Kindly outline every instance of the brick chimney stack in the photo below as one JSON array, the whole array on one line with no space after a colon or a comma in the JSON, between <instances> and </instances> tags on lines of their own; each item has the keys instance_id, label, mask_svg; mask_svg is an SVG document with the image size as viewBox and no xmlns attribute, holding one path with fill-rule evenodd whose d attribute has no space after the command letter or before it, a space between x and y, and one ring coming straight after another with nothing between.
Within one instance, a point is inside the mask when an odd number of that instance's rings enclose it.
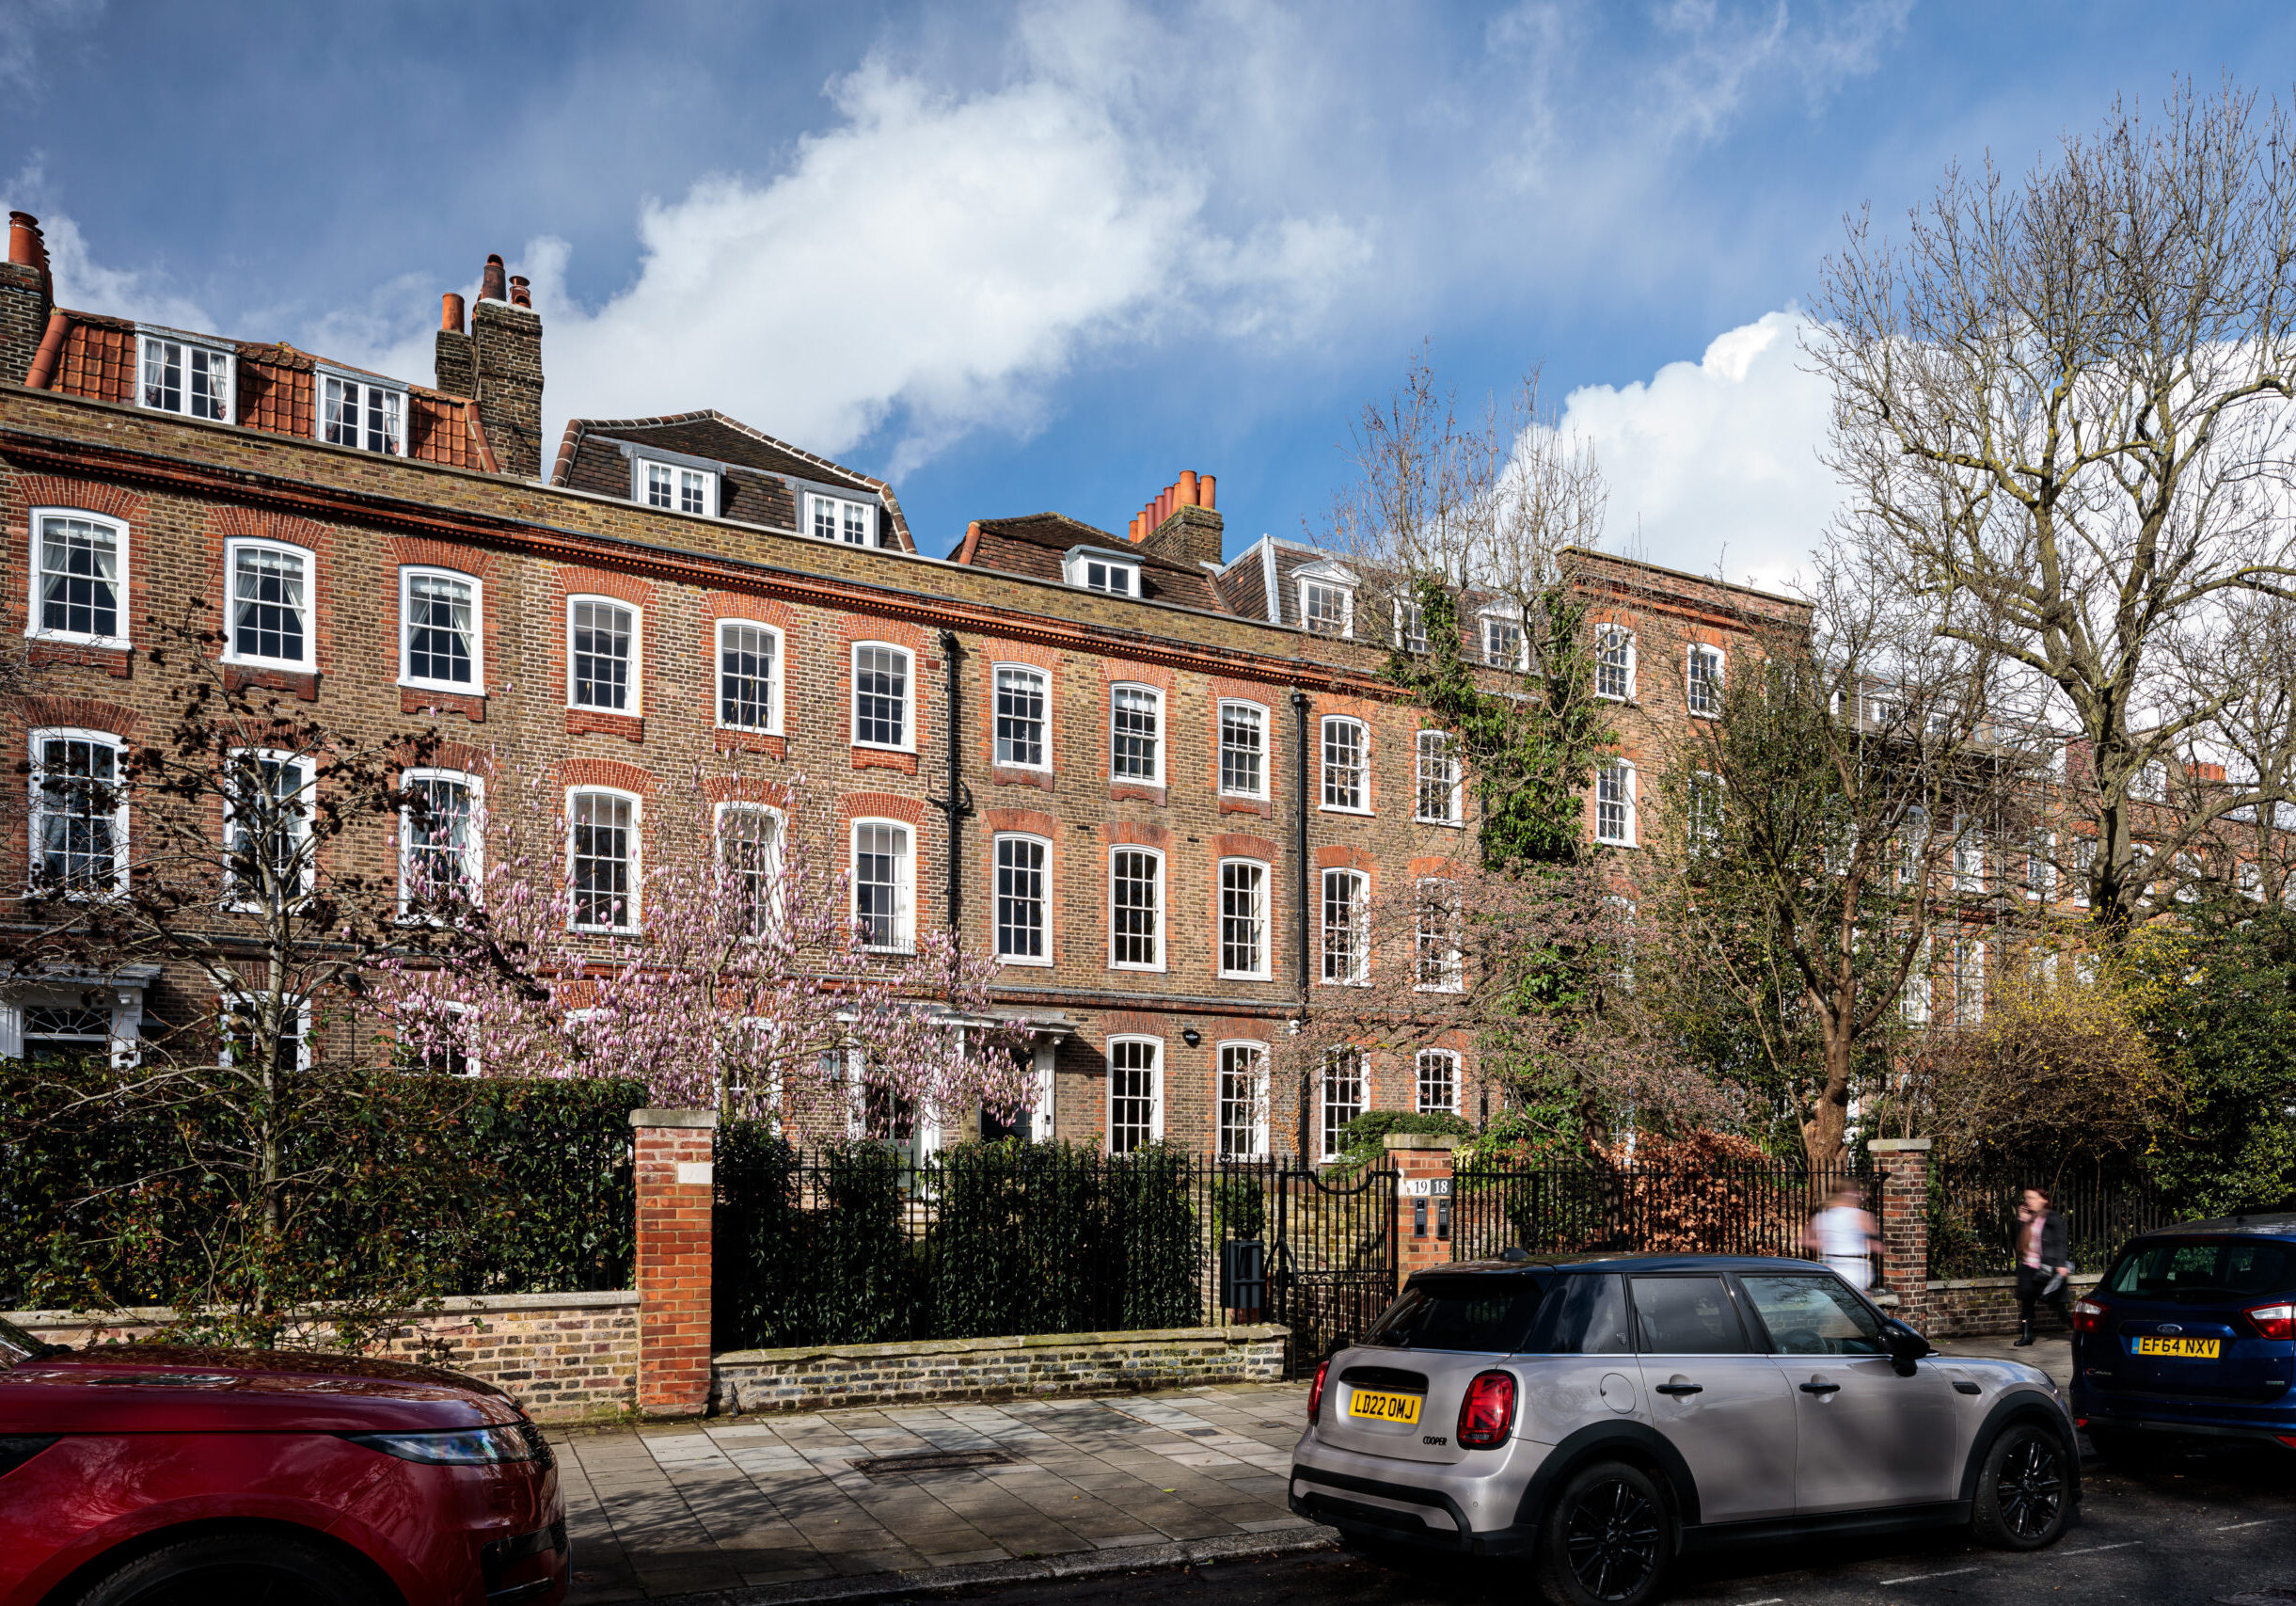
<instances>
[{"instance_id":1,"label":"brick chimney stack","mask_svg":"<svg viewBox=\"0 0 2296 1606\"><path fill-rule=\"evenodd\" d=\"M22 384L26 380L46 332L54 306L52 276L44 237L36 218L21 211L9 213L8 262L0 266L0 380Z\"/></svg>"},{"instance_id":2,"label":"brick chimney stack","mask_svg":"<svg viewBox=\"0 0 2296 1606\"><path fill-rule=\"evenodd\" d=\"M543 472L541 320L532 309L526 278L506 279L502 258L492 254L486 260L480 300L471 312L472 379L467 394L474 396L493 454L505 473L524 479L538 479ZM440 338L442 349L449 334L442 328ZM447 389L442 366L440 389Z\"/></svg>"},{"instance_id":3,"label":"brick chimney stack","mask_svg":"<svg viewBox=\"0 0 2296 1606\"><path fill-rule=\"evenodd\" d=\"M466 301L461 293L450 292L443 294L441 326L435 337L435 386L441 392L459 397L474 397L476 390L475 343L466 326Z\"/></svg>"},{"instance_id":4,"label":"brick chimney stack","mask_svg":"<svg viewBox=\"0 0 2296 1606\"><path fill-rule=\"evenodd\" d=\"M1215 509L1216 482L1213 476L1184 469L1178 479L1153 499L1131 520L1128 540L1163 558L1191 566L1222 562L1225 523Z\"/></svg>"}]
</instances>

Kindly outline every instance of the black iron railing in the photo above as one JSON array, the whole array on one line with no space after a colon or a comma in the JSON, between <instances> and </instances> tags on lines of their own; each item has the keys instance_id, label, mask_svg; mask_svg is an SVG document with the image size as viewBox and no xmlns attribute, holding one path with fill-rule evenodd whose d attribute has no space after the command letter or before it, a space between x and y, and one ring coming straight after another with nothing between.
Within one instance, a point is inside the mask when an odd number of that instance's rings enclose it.
<instances>
[{"instance_id":1,"label":"black iron railing","mask_svg":"<svg viewBox=\"0 0 2296 1606\"><path fill-rule=\"evenodd\" d=\"M1585 1162L1460 1169L1454 1180L1453 1254L1458 1261L1489 1258L1512 1246L1537 1255L1603 1252L1660 1252L1801 1255L1803 1230L1845 1181L1865 1185L1870 1180L1852 1169L1816 1169L1792 1162L1723 1161L1711 1164L1603 1164Z\"/></svg>"}]
</instances>

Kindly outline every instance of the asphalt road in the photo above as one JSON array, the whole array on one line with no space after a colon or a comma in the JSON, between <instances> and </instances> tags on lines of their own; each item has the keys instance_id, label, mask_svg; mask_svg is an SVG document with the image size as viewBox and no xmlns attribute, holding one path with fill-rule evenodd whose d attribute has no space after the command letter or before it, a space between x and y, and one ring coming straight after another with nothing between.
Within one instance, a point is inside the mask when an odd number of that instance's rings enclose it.
<instances>
[{"instance_id":1,"label":"asphalt road","mask_svg":"<svg viewBox=\"0 0 2296 1606\"><path fill-rule=\"evenodd\" d=\"M1798 1545L1746 1551L1678 1566L1670 1598L1695 1606L2019 1606L2056 1599L2081 1603L2127 1601L2138 1606L2190 1606L2287 1590L2286 1606L2296 1606L2296 1456L2170 1447L2132 1472L2087 1467L2082 1515L2056 1547L2034 1554L2005 1554L1977 1547L1956 1533L1837 1546ZM1404 1551L1340 1550L1180 1571L1150 1572L986 1590L963 1598L1005 1606L1522 1606L1532 1598L1522 1564L1467 1562Z\"/></svg>"}]
</instances>

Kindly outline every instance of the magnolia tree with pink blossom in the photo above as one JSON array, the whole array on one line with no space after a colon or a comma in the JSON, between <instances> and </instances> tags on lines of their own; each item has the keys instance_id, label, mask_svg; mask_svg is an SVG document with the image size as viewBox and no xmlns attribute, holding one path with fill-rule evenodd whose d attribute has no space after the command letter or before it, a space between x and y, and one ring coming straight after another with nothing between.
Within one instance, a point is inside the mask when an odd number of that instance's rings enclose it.
<instances>
[{"instance_id":1,"label":"magnolia tree with pink blossom","mask_svg":"<svg viewBox=\"0 0 2296 1606\"><path fill-rule=\"evenodd\" d=\"M639 852L637 818L566 818L546 776L518 774L516 804L463 807L452 797L404 819L408 914L437 928L423 955L387 961L372 990L373 1010L413 1057L503 1076L627 1075L644 1080L654 1104L780 1117L787 1126L841 1127L864 1101L944 1115L979 1105L1003 1120L1030 1107L1036 1084L1021 1062L1027 1029L990 1012L990 991L1001 961L967 950L951 930L922 931L897 948L856 914L850 875L824 867L818 848L830 823L807 806L802 778L773 790L774 801L711 805L712 787L700 775L687 790L697 815L686 822L663 813L645 822L650 851Z\"/></svg>"}]
</instances>

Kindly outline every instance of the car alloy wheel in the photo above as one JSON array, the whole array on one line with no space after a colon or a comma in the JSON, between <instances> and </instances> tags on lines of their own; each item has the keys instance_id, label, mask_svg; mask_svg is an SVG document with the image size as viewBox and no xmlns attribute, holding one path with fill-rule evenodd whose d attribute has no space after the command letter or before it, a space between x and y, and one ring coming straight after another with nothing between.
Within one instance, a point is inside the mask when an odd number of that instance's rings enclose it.
<instances>
[{"instance_id":1,"label":"car alloy wheel","mask_svg":"<svg viewBox=\"0 0 2296 1606\"><path fill-rule=\"evenodd\" d=\"M1565 1519L1565 1541L1571 1571L1590 1596L1602 1600L1626 1600L1635 1597L1655 1571L1660 1562L1662 1529L1658 1512L1643 1493L1623 1481L1605 1481L1580 1489Z\"/></svg>"},{"instance_id":2,"label":"car alloy wheel","mask_svg":"<svg viewBox=\"0 0 2296 1606\"><path fill-rule=\"evenodd\" d=\"M1995 1485L1995 1501L2003 1524L2020 1540L2036 1540L2048 1534L2062 1511L2066 1489L2057 1454L2046 1439L2035 1434L2012 1448L2003 1463Z\"/></svg>"}]
</instances>

